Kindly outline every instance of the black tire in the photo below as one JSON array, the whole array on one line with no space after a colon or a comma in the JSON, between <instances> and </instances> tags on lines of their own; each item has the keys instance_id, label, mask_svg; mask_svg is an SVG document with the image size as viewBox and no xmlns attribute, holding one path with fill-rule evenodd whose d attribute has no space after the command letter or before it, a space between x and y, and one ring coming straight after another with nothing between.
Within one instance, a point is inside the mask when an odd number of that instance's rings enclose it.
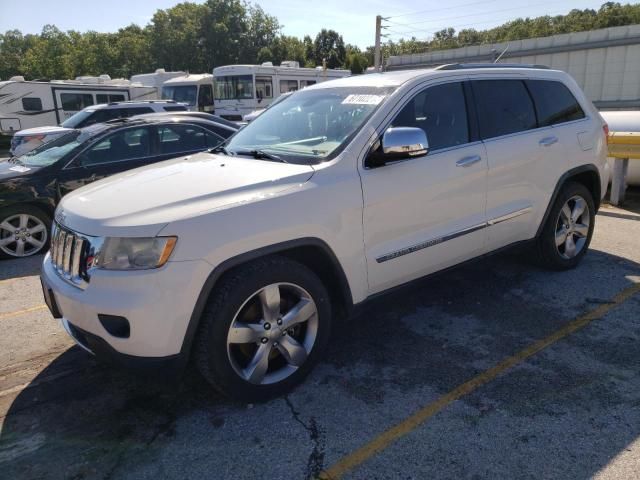
<instances>
[{"instance_id":1,"label":"black tire","mask_svg":"<svg viewBox=\"0 0 640 480\"><path fill-rule=\"evenodd\" d=\"M198 369L208 382L226 396L240 401L257 402L284 394L301 382L318 362L326 348L329 339L331 323L331 310L330 299L325 287L318 277L306 266L284 257L274 256L257 260L233 270L224 276L211 294L202 317L196 339L194 358ZM276 283L292 284L303 289L307 292L315 304L317 315L315 322L315 341L303 364L287 377L275 383L265 384L251 383L236 372L232 363L231 347L227 347L227 337L234 318L245 307L247 303L259 290ZM246 343L249 348L260 348L257 344ZM274 351L276 358L280 352Z\"/></svg>"},{"instance_id":2,"label":"black tire","mask_svg":"<svg viewBox=\"0 0 640 480\"><path fill-rule=\"evenodd\" d=\"M42 210L34 206L28 205L15 205L0 210L0 224L4 224L8 220L17 215L26 214L39 220L45 227L45 231L35 234L39 240L45 239L43 245L38 248L31 248L34 246L28 243L25 249L25 255L12 254L0 248L0 258L4 259L13 258L21 258L34 255L41 253L46 252L49 244L51 227L52 222L50 216ZM0 229L0 241L10 237L6 229ZM6 250L16 250L16 243L5 246Z\"/></svg>"},{"instance_id":3,"label":"black tire","mask_svg":"<svg viewBox=\"0 0 640 480\"><path fill-rule=\"evenodd\" d=\"M582 184L575 182L569 182L562 188L551 209L548 217L541 233L537 240L536 245L540 264L546 268L554 270L565 270L575 268L580 262L586 253L588 249L593 233L595 221L595 207L593 197L590 191ZM588 233L581 248L575 256L568 258L561 252L562 247L556 246L556 234L559 232L561 211L567 202L575 197L580 197L586 202L589 212L588 216L589 222L588 229Z\"/></svg>"}]
</instances>

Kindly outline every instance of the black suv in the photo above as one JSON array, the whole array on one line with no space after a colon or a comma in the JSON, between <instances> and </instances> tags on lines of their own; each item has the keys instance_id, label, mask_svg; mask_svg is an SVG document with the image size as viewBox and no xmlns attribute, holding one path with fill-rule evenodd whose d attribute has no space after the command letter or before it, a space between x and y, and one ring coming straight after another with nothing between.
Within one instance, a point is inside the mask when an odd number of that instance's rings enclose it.
<instances>
[{"instance_id":1,"label":"black suv","mask_svg":"<svg viewBox=\"0 0 640 480\"><path fill-rule=\"evenodd\" d=\"M240 128L228 122L217 122L214 118L202 118L195 116L164 114L145 118L123 119L72 130L61 137L43 145L20 157L0 162L0 257L21 257L33 255L43 250L47 244L52 216L56 205L66 193L87 184L116 173L168 159L190 154L216 147Z\"/></svg>"}]
</instances>

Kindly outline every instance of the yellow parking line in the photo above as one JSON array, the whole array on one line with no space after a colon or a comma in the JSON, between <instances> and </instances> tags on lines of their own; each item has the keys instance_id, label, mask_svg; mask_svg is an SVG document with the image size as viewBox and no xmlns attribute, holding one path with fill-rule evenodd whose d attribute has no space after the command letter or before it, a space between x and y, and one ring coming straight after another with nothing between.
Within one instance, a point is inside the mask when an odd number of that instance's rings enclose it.
<instances>
[{"instance_id":1,"label":"yellow parking line","mask_svg":"<svg viewBox=\"0 0 640 480\"><path fill-rule=\"evenodd\" d=\"M37 306L12 312L5 313L1 313L0 316L0 320L7 318L16 316L36 311L42 310L47 308L47 306L45 305L41 305Z\"/></svg>"},{"instance_id":2,"label":"yellow parking line","mask_svg":"<svg viewBox=\"0 0 640 480\"><path fill-rule=\"evenodd\" d=\"M396 441L414 430L431 417L453 402L475 390L494 379L504 372L572 333L601 318L612 309L621 304L640 291L640 283L635 284L625 289L612 298L611 302L601 305L589 312L575 319L562 328L522 350L449 392L432 403L427 405L403 421L384 432L360 448L344 457L328 469L320 473L319 478L336 480L349 471L357 467Z\"/></svg>"}]
</instances>

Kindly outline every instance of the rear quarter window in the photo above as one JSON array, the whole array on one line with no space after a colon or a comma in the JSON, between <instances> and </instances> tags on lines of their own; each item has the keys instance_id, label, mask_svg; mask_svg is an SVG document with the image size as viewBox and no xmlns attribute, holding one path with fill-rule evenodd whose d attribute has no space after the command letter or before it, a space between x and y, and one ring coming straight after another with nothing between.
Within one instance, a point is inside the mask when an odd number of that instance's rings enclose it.
<instances>
[{"instance_id":1,"label":"rear quarter window","mask_svg":"<svg viewBox=\"0 0 640 480\"><path fill-rule=\"evenodd\" d=\"M37 97L23 97L22 102L23 110L28 112L39 111L43 111L42 103L41 99Z\"/></svg>"},{"instance_id":2,"label":"rear quarter window","mask_svg":"<svg viewBox=\"0 0 640 480\"><path fill-rule=\"evenodd\" d=\"M539 80L527 80L526 84L534 100L538 119L538 123L540 127L549 126L581 119L585 117L585 113L571 91L562 83L557 81Z\"/></svg>"}]
</instances>

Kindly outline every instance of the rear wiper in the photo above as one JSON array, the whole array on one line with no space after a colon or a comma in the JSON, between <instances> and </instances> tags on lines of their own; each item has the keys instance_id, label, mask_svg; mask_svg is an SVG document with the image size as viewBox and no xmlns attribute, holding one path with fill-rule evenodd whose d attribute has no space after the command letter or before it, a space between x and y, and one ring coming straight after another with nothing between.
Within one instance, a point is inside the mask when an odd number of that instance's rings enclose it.
<instances>
[{"instance_id":1,"label":"rear wiper","mask_svg":"<svg viewBox=\"0 0 640 480\"><path fill-rule=\"evenodd\" d=\"M287 161L280 157L276 155L266 152L263 150L256 149L254 150L244 150L234 151L233 153L237 155L248 155L252 156L256 159L263 159L285 163L289 163Z\"/></svg>"}]
</instances>

